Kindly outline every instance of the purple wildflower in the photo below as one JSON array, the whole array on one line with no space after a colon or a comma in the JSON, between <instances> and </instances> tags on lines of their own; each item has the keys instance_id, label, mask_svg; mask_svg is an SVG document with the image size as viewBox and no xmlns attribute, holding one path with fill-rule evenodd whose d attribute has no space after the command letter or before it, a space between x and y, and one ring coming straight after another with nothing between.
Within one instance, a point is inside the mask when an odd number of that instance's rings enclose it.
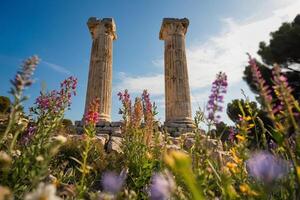
<instances>
[{"instance_id":1,"label":"purple wildflower","mask_svg":"<svg viewBox=\"0 0 300 200\"><path fill-rule=\"evenodd\" d=\"M253 79L257 87L260 92L260 97L261 95L263 105L268 113L270 118L273 120L275 119L272 107L272 96L271 94L272 92L269 86L268 86L263 78L255 59L250 56L252 55L248 54L249 59L248 63L249 63Z\"/></svg>"},{"instance_id":2,"label":"purple wildflower","mask_svg":"<svg viewBox=\"0 0 300 200\"><path fill-rule=\"evenodd\" d=\"M268 152L264 151L259 151L261 152L254 153L251 158L246 161L247 170L250 175L258 180L263 182L267 184L269 184L274 181L284 177L289 171L289 167L288 162L280 158L275 156Z\"/></svg>"},{"instance_id":3,"label":"purple wildflower","mask_svg":"<svg viewBox=\"0 0 300 200\"><path fill-rule=\"evenodd\" d=\"M146 113L146 116L148 112L151 116L152 114L152 107L153 107L151 102L150 100L150 96L147 90L144 90L142 96L143 103L144 105L143 104L144 109L144 113Z\"/></svg>"},{"instance_id":4,"label":"purple wildflower","mask_svg":"<svg viewBox=\"0 0 300 200\"><path fill-rule=\"evenodd\" d=\"M227 80L227 76L225 73L221 72L219 72L216 76L216 80L212 83L211 94L209 97L209 100L207 105L208 115L208 119L218 124L220 117L219 115L216 115L216 112L220 112L224 109L223 108L220 104L223 103L224 96L223 96L227 91L227 87L228 85Z\"/></svg>"},{"instance_id":5,"label":"purple wildflower","mask_svg":"<svg viewBox=\"0 0 300 200\"><path fill-rule=\"evenodd\" d=\"M12 85L13 83L14 89L10 92L13 94L16 92L20 92L25 88L31 85L33 82L32 78L31 78L39 62L39 58L36 56L32 56L23 62L23 65L21 66L21 70L17 72L17 73L14 80L11 80Z\"/></svg>"},{"instance_id":6,"label":"purple wildflower","mask_svg":"<svg viewBox=\"0 0 300 200\"><path fill-rule=\"evenodd\" d=\"M121 175L119 175L114 172L107 172L103 174L102 179L102 186L104 191L113 194L117 194L121 189L127 177L127 170L122 170L120 174Z\"/></svg>"},{"instance_id":7,"label":"purple wildflower","mask_svg":"<svg viewBox=\"0 0 300 200\"><path fill-rule=\"evenodd\" d=\"M130 96L127 89L123 92L125 93L119 92L117 95L119 96L119 100L122 102L123 108L119 110L119 114L122 114L123 116L123 120L125 121L125 125L126 124L130 122L131 112L131 101Z\"/></svg>"},{"instance_id":8,"label":"purple wildflower","mask_svg":"<svg viewBox=\"0 0 300 200\"><path fill-rule=\"evenodd\" d=\"M52 90L51 92L44 94L43 93L37 98L35 103L37 106L37 108L43 112L51 112L55 114L57 114L61 111L70 106L71 102L71 99L72 95L76 95L76 93L77 79L73 77L69 77L68 79L64 80L61 84L61 88L59 91L55 90Z\"/></svg>"},{"instance_id":9,"label":"purple wildflower","mask_svg":"<svg viewBox=\"0 0 300 200\"><path fill-rule=\"evenodd\" d=\"M34 124L29 124L27 129L23 136L22 135L21 144L26 145L29 143L35 133L37 129L36 126L32 125Z\"/></svg>"},{"instance_id":10,"label":"purple wildflower","mask_svg":"<svg viewBox=\"0 0 300 200\"><path fill-rule=\"evenodd\" d=\"M235 129L233 128L235 127L230 127L229 130L229 138L228 136L229 141L234 142L235 138L236 133L237 134Z\"/></svg>"},{"instance_id":11,"label":"purple wildflower","mask_svg":"<svg viewBox=\"0 0 300 200\"><path fill-rule=\"evenodd\" d=\"M157 173L152 176L152 179L150 187L150 199L153 200L166 200L170 198L172 193L175 189L175 182L171 174L170 173L166 173L166 175L165 175L161 173Z\"/></svg>"},{"instance_id":12,"label":"purple wildflower","mask_svg":"<svg viewBox=\"0 0 300 200\"><path fill-rule=\"evenodd\" d=\"M292 94L292 89L289 85L287 79L283 73L281 73L281 69L278 65L274 65L272 73L273 73L274 86L273 86L275 93L278 98L280 103L276 106L278 107L276 111L283 111L279 113L284 113L285 116L290 119L292 123L295 129L300 129L298 123L299 125L298 116L294 113L298 113L294 111L298 104L298 102L297 102Z\"/></svg>"}]
</instances>

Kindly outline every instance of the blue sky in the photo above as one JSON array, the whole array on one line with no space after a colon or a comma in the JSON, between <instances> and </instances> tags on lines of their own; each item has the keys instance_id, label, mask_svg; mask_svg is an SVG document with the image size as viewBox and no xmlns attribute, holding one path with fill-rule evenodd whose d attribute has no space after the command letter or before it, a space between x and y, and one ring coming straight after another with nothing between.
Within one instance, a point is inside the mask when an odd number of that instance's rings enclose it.
<instances>
[{"instance_id":1,"label":"blue sky","mask_svg":"<svg viewBox=\"0 0 300 200\"><path fill-rule=\"evenodd\" d=\"M113 17L116 23L118 38L114 43L113 62L113 105L112 116L113 120L119 120L118 109L120 104L116 95L118 91L128 88L133 96L139 95L143 89L147 88L158 105L159 111L159 119L164 120L163 49L163 41L158 40L158 35L163 17L189 18L190 24L186 37L187 53L193 108L193 113L198 105L203 106L209 96L210 84L218 71L227 72L230 86L226 99L226 103L234 98L242 98L240 89L244 89L253 100L253 96L245 83L241 80L243 67L246 63L247 59L245 52L256 53L259 41L269 40L269 32L278 28L282 22L292 20L300 9L300 0L250 0L246 1L234 0L213 0L207 1L197 0L131 0L112 0L108 1L92 0L53 0L49 1L31 0L0 0L0 95L7 95L10 86L9 81L15 73L22 60L31 55L37 54L42 60L35 74L36 83L25 92L31 97L25 106L32 105L44 82L49 90L58 88L61 80L71 75L76 76L79 80L78 95L74 98L71 110L67 112L67 118L75 119L81 119L84 107L91 43L91 38L86 23L89 17L93 16L101 18L108 17Z\"/></svg>"}]
</instances>

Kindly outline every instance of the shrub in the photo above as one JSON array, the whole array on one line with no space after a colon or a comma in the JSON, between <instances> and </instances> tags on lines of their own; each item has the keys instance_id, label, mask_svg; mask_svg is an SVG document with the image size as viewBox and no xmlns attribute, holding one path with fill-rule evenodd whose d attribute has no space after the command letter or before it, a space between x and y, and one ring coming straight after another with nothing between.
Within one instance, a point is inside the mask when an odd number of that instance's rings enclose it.
<instances>
[{"instance_id":1,"label":"shrub","mask_svg":"<svg viewBox=\"0 0 300 200\"><path fill-rule=\"evenodd\" d=\"M0 96L0 113L3 113L4 114L9 112L11 104L11 102L9 98L5 96Z\"/></svg>"}]
</instances>

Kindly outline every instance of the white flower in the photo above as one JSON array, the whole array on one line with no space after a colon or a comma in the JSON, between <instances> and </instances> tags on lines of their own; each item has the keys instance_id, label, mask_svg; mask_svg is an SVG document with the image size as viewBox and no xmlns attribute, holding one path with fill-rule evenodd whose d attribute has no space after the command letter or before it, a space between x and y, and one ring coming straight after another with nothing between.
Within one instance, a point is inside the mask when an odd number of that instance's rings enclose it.
<instances>
[{"instance_id":1,"label":"white flower","mask_svg":"<svg viewBox=\"0 0 300 200\"><path fill-rule=\"evenodd\" d=\"M40 162L44 161L44 157L40 155L36 157L36 159L39 163Z\"/></svg>"},{"instance_id":2,"label":"white flower","mask_svg":"<svg viewBox=\"0 0 300 200\"><path fill-rule=\"evenodd\" d=\"M19 150L13 150L11 154L13 157L19 157L21 155L21 151Z\"/></svg>"},{"instance_id":3,"label":"white flower","mask_svg":"<svg viewBox=\"0 0 300 200\"><path fill-rule=\"evenodd\" d=\"M56 190L55 186L51 184L47 185L41 182L36 190L36 191L30 193L25 196L25 200L61 200L61 198L57 196L56 195Z\"/></svg>"},{"instance_id":4,"label":"white flower","mask_svg":"<svg viewBox=\"0 0 300 200\"><path fill-rule=\"evenodd\" d=\"M61 143L65 143L67 140L67 138L61 135L60 135L53 137L53 139Z\"/></svg>"}]
</instances>

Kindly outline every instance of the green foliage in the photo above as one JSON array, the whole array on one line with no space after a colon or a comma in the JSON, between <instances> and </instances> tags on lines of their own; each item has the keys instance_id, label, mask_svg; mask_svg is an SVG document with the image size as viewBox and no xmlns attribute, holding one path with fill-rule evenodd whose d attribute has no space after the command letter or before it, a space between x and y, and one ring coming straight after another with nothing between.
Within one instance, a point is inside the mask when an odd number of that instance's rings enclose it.
<instances>
[{"instance_id":1,"label":"green foliage","mask_svg":"<svg viewBox=\"0 0 300 200\"><path fill-rule=\"evenodd\" d=\"M67 128L72 126L73 124L72 120L68 119L63 119L62 121L62 125Z\"/></svg>"},{"instance_id":2,"label":"green foliage","mask_svg":"<svg viewBox=\"0 0 300 200\"><path fill-rule=\"evenodd\" d=\"M149 183L151 177L154 171L159 171L161 161L159 160L161 156L160 154L160 150L158 146L158 139L154 132L154 128L155 122L154 117L157 113L156 110L156 106L150 102L149 95L146 99L144 95L148 95L146 91L144 91L142 100L136 97L135 103L133 107L128 107L129 104L123 101L123 106L122 110L127 112L121 112L123 115L123 119L127 120L123 127L123 131L125 132L124 141L122 145L123 155L123 162L128 171L127 186L132 189L137 192L136 193L138 199L146 199L148 195L144 189L145 185ZM145 125L141 124L144 115L144 119ZM128 95L128 90L124 94ZM127 101L131 101L128 98Z\"/></svg>"},{"instance_id":3,"label":"green foliage","mask_svg":"<svg viewBox=\"0 0 300 200\"><path fill-rule=\"evenodd\" d=\"M271 33L271 38L268 45L264 42L259 43L259 49L258 53L262 59L265 64L257 62L263 78L268 86L273 86L273 83L270 78L272 75L270 67L275 63L279 64L284 68L288 69L286 76L289 82L290 86L294 89L292 93L299 102L300 96L300 71L290 67L291 65L296 63L300 64L300 15L297 15L292 23L283 23L281 27L280 26L278 30ZM251 74L250 66L249 65L245 67L243 79L246 81L252 91L257 94L259 93L258 89L255 85ZM276 96L273 92L272 95L275 99Z\"/></svg>"},{"instance_id":4,"label":"green foliage","mask_svg":"<svg viewBox=\"0 0 300 200\"><path fill-rule=\"evenodd\" d=\"M11 102L9 98L4 96L0 96L0 113L4 113L4 114L9 112L11 104Z\"/></svg>"},{"instance_id":5,"label":"green foliage","mask_svg":"<svg viewBox=\"0 0 300 200\"><path fill-rule=\"evenodd\" d=\"M282 65L286 67L293 63L300 63L300 54L299 56L300 48L300 15L299 13L291 23L284 23L280 26L278 30L271 33L271 38L268 45L264 42L259 43L259 49L258 53L262 58L265 63L269 65L273 65L273 63L277 63Z\"/></svg>"}]
</instances>

